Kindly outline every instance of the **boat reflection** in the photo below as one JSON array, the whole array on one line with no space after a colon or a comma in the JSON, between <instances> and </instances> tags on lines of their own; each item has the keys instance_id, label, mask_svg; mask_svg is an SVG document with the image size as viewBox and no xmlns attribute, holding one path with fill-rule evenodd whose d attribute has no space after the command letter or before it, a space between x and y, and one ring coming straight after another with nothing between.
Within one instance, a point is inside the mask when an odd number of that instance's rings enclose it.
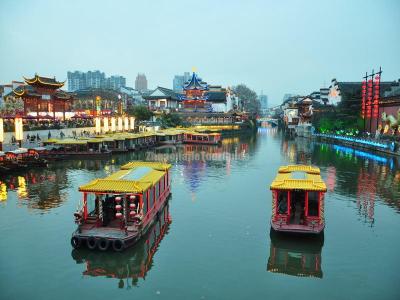
<instances>
[{"instance_id":1,"label":"boat reflection","mask_svg":"<svg viewBox=\"0 0 400 300\"><path fill-rule=\"evenodd\" d=\"M323 273L321 267L322 252L323 242L323 238L299 236L289 236L272 233L271 234L270 255L268 260L267 271L274 273L277 273L300 277L310 277L323 278Z\"/></svg>"},{"instance_id":2,"label":"boat reflection","mask_svg":"<svg viewBox=\"0 0 400 300\"><path fill-rule=\"evenodd\" d=\"M101 252L91 251L87 249L74 249L71 254L76 263L85 265L85 269L82 274L85 276L99 277L105 277L119 279L118 284L118 288L129 288L138 284L140 278L145 279L146 275L150 270L153 265L153 258L155 253L158 249L160 243L169 230L169 226L171 222L169 214L169 204L167 204L159 215L159 217L145 235L138 241L136 245L121 253Z\"/></svg>"}]
</instances>

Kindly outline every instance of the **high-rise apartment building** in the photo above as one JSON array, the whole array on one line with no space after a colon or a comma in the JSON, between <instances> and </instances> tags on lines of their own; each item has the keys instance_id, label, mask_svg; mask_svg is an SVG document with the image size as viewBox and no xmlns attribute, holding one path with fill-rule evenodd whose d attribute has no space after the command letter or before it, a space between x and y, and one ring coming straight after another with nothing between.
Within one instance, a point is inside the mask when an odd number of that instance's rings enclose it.
<instances>
[{"instance_id":1,"label":"high-rise apartment building","mask_svg":"<svg viewBox=\"0 0 400 300\"><path fill-rule=\"evenodd\" d=\"M147 82L147 78L146 78L145 74L141 73L139 73L136 78L135 83L135 89L139 91L146 91L148 88Z\"/></svg>"}]
</instances>

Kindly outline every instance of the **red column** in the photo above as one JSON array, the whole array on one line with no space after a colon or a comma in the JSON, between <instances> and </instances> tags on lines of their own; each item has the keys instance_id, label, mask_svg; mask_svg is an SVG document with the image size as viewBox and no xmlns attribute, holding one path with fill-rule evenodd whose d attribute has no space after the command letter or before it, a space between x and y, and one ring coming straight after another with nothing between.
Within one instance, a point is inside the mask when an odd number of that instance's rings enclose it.
<instances>
[{"instance_id":1,"label":"red column","mask_svg":"<svg viewBox=\"0 0 400 300\"><path fill-rule=\"evenodd\" d=\"M288 193L287 202L287 214L290 219L290 209L291 195L290 191L286 192Z\"/></svg>"},{"instance_id":2,"label":"red column","mask_svg":"<svg viewBox=\"0 0 400 300\"><path fill-rule=\"evenodd\" d=\"M84 198L83 202L84 208L84 220L86 220L88 215L87 206L87 193L84 193Z\"/></svg>"}]
</instances>

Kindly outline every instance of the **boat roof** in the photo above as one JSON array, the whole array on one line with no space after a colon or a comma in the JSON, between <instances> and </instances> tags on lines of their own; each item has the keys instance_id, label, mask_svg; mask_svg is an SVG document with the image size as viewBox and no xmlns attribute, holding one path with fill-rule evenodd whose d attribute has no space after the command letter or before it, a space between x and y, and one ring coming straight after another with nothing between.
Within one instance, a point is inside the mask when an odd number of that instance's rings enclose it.
<instances>
[{"instance_id":1,"label":"boat roof","mask_svg":"<svg viewBox=\"0 0 400 300\"><path fill-rule=\"evenodd\" d=\"M286 166L279 167L278 173L275 178L271 184L270 189L275 190L299 190L316 191L320 191L325 192L327 189L325 184L320 175L320 169L316 167L304 165L290 165Z\"/></svg>"},{"instance_id":2,"label":"boat roof","mask_svg":"<svg viewBox=\"0 0 400 300\"><path fill-rule=\"evenodd\" d=\"M28 149L24 148L18 148L18 149L7 151L6 150L6 155L7 153L18 154L23 154L28 152Z\"/></svg>"},{"instance_id":3,"label":"boat roof","mask_svg":"<svg viewBox=\"0 0 400 300\"><path fill-rule=\"evenodd\" d=\"M141 193L154 185L164 176L166 172L172 165L153 162L134 161L125 165L118 171L103 179L96 179L86 184L79 187L79 191L84 192L123 193Z\"/></svg>"}]
</instances>

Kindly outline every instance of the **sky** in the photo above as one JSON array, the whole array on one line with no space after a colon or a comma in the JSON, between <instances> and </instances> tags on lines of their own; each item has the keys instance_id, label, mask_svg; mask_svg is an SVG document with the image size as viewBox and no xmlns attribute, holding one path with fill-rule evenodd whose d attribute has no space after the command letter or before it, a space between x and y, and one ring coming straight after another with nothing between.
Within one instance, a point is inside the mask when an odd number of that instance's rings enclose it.
<instances>
[{"instance_id":1,"label":"sky","mask_svg":"<svg viewBox=\"0 0 400 300\"><path fill-rule=\"evenodd\" d=\"M267 94L271 105L280 104L285 93L306 95L324 86L328 87L333 77L340 81L360 81L365 72L383 67L382 81L396 80L400 78L400 0L367 1L349 0L282 1L188 0L147 1L65 0L0 0L0 85L36 74L66 80L68 71L102 70L108 76L117 74L126 77L128 86L133 86L137 73L146 73L150 89L159 86L171 88L174 75L189 71L194 67L202 79L213 85L232 86L243 83L257 92Z\"/></svg>"}]
</instances>

